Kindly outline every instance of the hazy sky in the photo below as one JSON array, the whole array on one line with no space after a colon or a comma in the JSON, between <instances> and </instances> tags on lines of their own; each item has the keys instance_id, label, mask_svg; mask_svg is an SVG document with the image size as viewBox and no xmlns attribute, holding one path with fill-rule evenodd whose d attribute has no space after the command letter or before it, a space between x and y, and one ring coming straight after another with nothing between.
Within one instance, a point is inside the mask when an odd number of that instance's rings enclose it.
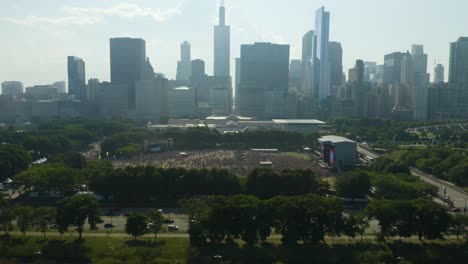
<instances>
[{"instance_id":1,"label":"hazy sky","mask_svg":"<svg viewBox=\"0 0 468 264\"><path fill-rule=\"evenodd\" d=\"M67 79L66 58L70 54L83 58L86 62L87 78L96 78L109 81L109 37L139 37L146 40L148 55L156 71L164 73L170 78L175 78L176 62L179 58L179 44L186 39L192 44L192 59L200 58L206 61L207 74L212 74L213 48L213 27L217 18L218 0L0 0L0 81L13 80L23 81L25 85L44 84ZM454 41L460 36L468 36L468 1L462 0L225 0L227 8L227 19L231 27L232 67L234 71L234 58L240 55L240 44L266 41L291 45L291 59L300 57L302 36L307 31L314 28L315 10L324 5L331 14L331 40L341 42L344 50L344 67L346 72L352 66L357 58L382 63L384 54L392 52L409 50L414 43L423 44L429 56L429 71L432 75L434 62L443 63L448 73L449 43Z\"/></svg>"}]
</instances>

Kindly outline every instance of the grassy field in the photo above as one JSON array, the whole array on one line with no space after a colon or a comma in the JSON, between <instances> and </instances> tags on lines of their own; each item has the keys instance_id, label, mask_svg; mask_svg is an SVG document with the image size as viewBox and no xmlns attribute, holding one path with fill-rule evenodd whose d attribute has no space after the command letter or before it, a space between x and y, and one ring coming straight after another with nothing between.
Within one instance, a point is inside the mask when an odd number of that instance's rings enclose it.
<instances>
[{"instance_id":1,"label":"grassy field","mask_svg":"<svg viewBox=\"0 0 468 264\"><path fill-rule=\"evenodd\" d=\"M174 238L166 239L162 238L154 242L154 239L147 239L135 241L127 238L97 238L99 237L88 238L81 242L77 242L74 238L68 238L50 237L44 238L36 237L2 236L0 239L0 263L17 263L28 262L43 263L47 260L53 259L59 262L100 263L186 263L189 246L189 241L185 238Z\"/></svg>"},{"instance_id":2,"label":"grassy field","mask_svg":"<svg viewBox=\"0 0 468 264\"><path fill-rule=\"evenodd\" d=\"M95 237L79 242L71 238L48 237L44 239L38 237L2 236L0 240L0 263L103 263L217 263L221 263L213 256L221 256L224 263L317 263L463 263L468 257L468 246L460 241L454 240L431 242L422 242L416 239L392 240L385 243L379 243L372 239L347 241L347 239L327 239L327 243L314 246L302 245L291 247L281 246L279 239L271 239L267 245L248 247L242 244L236 245L221 245L198 249L191 249L187 238L161 238L155 243L153 239L142 239L135 241L128 238L101 238Z\"/></svg>"}]
</instances>

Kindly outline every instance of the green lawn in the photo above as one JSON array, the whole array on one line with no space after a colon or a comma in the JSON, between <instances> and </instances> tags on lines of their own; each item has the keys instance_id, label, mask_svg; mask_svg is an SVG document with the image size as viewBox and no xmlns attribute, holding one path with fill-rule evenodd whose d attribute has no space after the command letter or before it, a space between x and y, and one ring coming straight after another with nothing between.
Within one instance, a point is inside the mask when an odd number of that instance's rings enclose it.
<instances>
[{"instance_id":1,"label":"green lawn","mask_svg":"<svg viewBox=\"0 0 468 264\"><path fill-rule=\"evenodd\" d=\"M306 153L292 152L286 152L281 154L283 154L283 155L297 158L306 160L310 160L312 159L310 154Z\"/></svg>"},{"instance_id":2,"label":"green lawn","mask_svg":"<svg viewBox=\"0 0 468 264\"><path fill-rule=\"evenodd\" d=\"M390 240L385 243L376 242L375 239L366 239L361 242L359 238L352 241L345 239L327 239L327 243L313 246L307 245L300 245L289 247L282 246L279 239L271 239L267 245L249 247L242 243L235 245L214 245L200 249L190 248L188 238L161 238L155 243L153 239L141 239L136 242L127 238L87 238L81 243L70 237L61 239L56 236L43 239L39 237L0 236L0 263L50 263L46 260L53 260L60 262L112 264L121 263L217 263L213 256L221 256L225 263L273 263L277 264L286 263L402 263L395 261L399 258L404 258L409 263L463 263L468 257L468 250L467 245L460 241L454 240L421 242L416 239L406 239L402 241L395 239Z\"/></svg>"},{"instance_id":3,"label":"green lawn","mask_svg":"<svg viewBox=\"0 0 468 264\"><path fill-rule=\"evenodd\" d=\"M60 261L79 261L83 263L186 263L188 248L189 250L189 243L188 239L182 238L158 239L156 243L151 239L141 239L137 241L126 238L99 238L95 237L91 238L87 238L82 242L77 242L75 238L70 238L48 237L44 239L39 237L28 237L24 238L17 236L2 236L0 239L0 263L4 263L6 259L15 259L23 261L38 261L35 263L39 263L45 259L52 259Z\"/></svg>"}]
</instances>

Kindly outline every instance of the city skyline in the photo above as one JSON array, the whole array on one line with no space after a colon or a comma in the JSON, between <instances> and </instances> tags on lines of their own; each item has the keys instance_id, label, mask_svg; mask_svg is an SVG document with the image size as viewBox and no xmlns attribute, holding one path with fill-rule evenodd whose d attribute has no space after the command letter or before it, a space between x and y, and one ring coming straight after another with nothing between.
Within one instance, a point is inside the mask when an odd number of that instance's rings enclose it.
<instances>
[{"instance_id":1,"label":"city skyline","mask_svg":"<svg viewBox=\"0 0 468 264\"><path fill-rule=\"evenodd\" d=\"M156 4L145 0L128 2L108 0L95 4L88 0L74 1L41 1L40 5L31 1L21 0L11 4L1 4L0 27L5 34L0 37L4 48L0 52L0 81L20 80L27 86L66 80L66 56L75 55L87 62L87 77L110 80L108 39L114 37L135 37L145 39L147 43L147 52L156 72L161 72L174 79L179 55L178 46L185 39L192 44L193 59L201 59L206 62L208 74L213 72L213 41L212 27L217 24L219 1L160 1ZM465 28L455 26L465 24L456 21L465 21L462 10L468 3L445 1L442 8L451 15L443 16L436 10L438 5L419 0L405 3L406 9L400 9L402 1L376 4L372 1L346 1L297 1L292 4L283 1L270 7L267 1L261 0L253 3L243 0L226 1L227 24L231 25L231 76L234 76L234 59L240 56L240 44L250 44L261 41L291 45L291 59L301 58L302 35L315 28L314 11L323 4L332 15L330 30L330 40L342 43L344 72L353 67L355 60L376 61L382 65L384 55L396 51L406 51L415 43L423 44L429 57L428 69L431 74L436 61L445 65L447 78L450 43L468 33ZM414 12L407 11L418 6L434 19L423 22L413 18ZM438 38L434 37L433 31L439 32ZM268 12L261 12L261 8L268 8ZM281 15L288 19L274 19ZM365 11L365 17L357 15ZM382 13L383 8L388 12Z\"/></svg>"}]
</instances>

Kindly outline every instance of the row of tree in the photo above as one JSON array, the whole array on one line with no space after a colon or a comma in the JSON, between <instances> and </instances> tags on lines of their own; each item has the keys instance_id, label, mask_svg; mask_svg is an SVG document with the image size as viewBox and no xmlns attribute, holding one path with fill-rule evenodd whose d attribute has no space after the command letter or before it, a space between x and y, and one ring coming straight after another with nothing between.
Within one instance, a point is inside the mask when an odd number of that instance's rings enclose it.
<instances>
[{"instance_id":1,"label":"row of tree","mask_svg":"<svg viewBox=\"0 0 468 264\"><path fill-rule=\"evenodd\" d=\"M43 233L45 237L47 231L54 226L61 235L68 231L69 227L75 227L81 240L86 219L91 226L95 226L99 218L100 209L96 200L93 196L87 195L76 195L64 199L59 202L56 207L41 207L33 209L32 207L28 206L17 205L12 207L7 207L4 200L0 198L0 224L4 232L7 233L12 230L13 225L12 223L16 220L17 229L25 235L28 230L37 230Z\"/></svg>"},{"instance_id":2,"label":"row of tree","mask_svg":"<svg viewBox=\"0 0 468 264\"><path fill-rule=\"evenodd\" d=\"M409 174L402 173L394 174L386 172L382 173L371 171L365 171L359 170L348 173L344 176L339 177L336 183L336 190L338 196L346 198L363 198L370 195L375 198L381 199L398 200L409 200L431 196L435 196L437 193L437 187L433 186L422 181L416 177ZM376 160L376 164L381 163L380 159Z\"/></svg>"},{"instance_id":3,"label":"row of tree","mask_svg":"<svg viewBox=\"0 0 468 264\"><path fill-rule=\"evenodd\" d=\"M468 185L468 157L465 151L452 149L444 147L439 147L435 148L427 148L406 150L401 156L400 160L408 165L416 167L421 170L441 178L455 183L462 186Z\"/></svg>"},{"instance_id":4,"label":"row of tree","mask_svg":"<svg viewBox=\"0 0 468 264\"><path fill-rule=\"evenodd\" d=\"M378 220L381 230L377 237L382 240L394 236L409 237L416 235L421 239L440 239L449 232L458 236L467 234L468 218L461 215L451 217L442 207L427 199L422 199L407 201L373 200L368 206L363 216L345 216L340 200L314 195L286 197L280 196L265 201L253 196L238 195L229 197L201 198L185 200L181 202L190 218L189 234L192 245L197 246L204 246L210 243L233 242L240 239L249 245L253 245L259 242L264 242L274 233L280 234L284 245L294 245L298 243L315 244L325 240L326 236L335 237L344 235L354 239L358 234L362 237L369 225L369 221L373 219Z\"/></svg>"},{"instance_id":5,"label":"row of tree","mask_svg":"<svg viewBox=\"0 0 468 264\"><path fill-rule=\"evenodd\" d=\"M319 186L312 171L308 170L286 170L279 172L269 168L262 168L256 169L248 175L245 183L240 177L225 169L207 169L161 168L148 166L144 167L129 167L122 169L116 169L107 174L95 175L89 183L93 190L102 195L126 201L146 201L152 198L171 200L194 195L232 195L245 193L266 198L281 195L302 195L317 192Z\"/></svg>"},{"instance_id":6,"label":"row of tree","mask_svg":"<svg viewBox=\"0 0 468 264\"><path fill-rule=\"evenodd\" d=\"M0 142L19 145L32 153L34 159L46 157L60 153L72 151L80 151L87 148L90 143L104 137L112 136L116 134L142 130L147 131L136 123L129 120L119 119L85 119L77 118L64 120L60 119L55 119L50 121L36 122L32 125L17 127L10 126L7 130L0 130Z\"/></svg>"}]
</instances>

